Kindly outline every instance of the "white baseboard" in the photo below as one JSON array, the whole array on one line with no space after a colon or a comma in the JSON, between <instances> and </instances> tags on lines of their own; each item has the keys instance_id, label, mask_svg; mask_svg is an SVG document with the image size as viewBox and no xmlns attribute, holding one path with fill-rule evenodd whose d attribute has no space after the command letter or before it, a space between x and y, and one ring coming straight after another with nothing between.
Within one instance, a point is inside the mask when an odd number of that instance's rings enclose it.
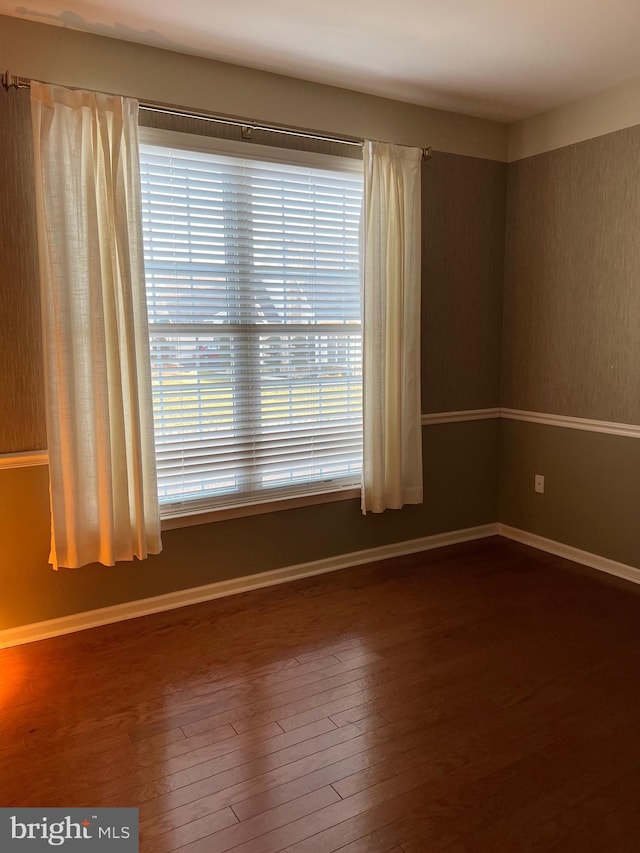
<instances>
[{"instance_id":1,"label":"white baseboard","mask_svg":"<svg viewBox=\"0 0 640 853\"><path fill-rule=\"evenodd\" d=\"M640 569L635 567L612 560L538 535L502 524L498 524L498 534L502 536L538 549L570 560L635 583L640 584Z\"/></svg>"},{"instance_id":2,"label":"white baseboard","mask_svg":"<svg viewBox=\"0 0 640 853\"><path fill-rule=\"evenodd\" d=\"M453 531L377 547L225 581L173 592L162 595L84 612L54 619L8 629L0 630L0 649L23 644L173 609L251 590L283 583L293 580L335 571L354 566L496 535L498 531L498 525L493 523L485 525Z\"/></svg>"},{"instance_id":3,"label":"white baseboard","mask_svg":"<svg viewBox=\"0 0 640 853\"><path fill-rule=\"evenodd\" d=\"M640 585L640 569L522 530L502 524L493 523L391 544L224 581L201 586L22 626L0 630L0 649L36 641L212 600L222 597L381 560L407 555L450 545L498 535L613 575Z\"/></svg>"}]
</instances>

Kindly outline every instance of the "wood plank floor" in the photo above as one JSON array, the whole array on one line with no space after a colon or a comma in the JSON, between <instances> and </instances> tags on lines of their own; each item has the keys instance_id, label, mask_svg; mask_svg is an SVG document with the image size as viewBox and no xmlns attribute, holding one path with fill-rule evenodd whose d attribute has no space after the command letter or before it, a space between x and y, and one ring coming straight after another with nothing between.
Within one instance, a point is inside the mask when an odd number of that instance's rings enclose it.
<instances>
[{"instance_id":1,"label":"wood plank floor","mask_svg":"<svg viewBox=\"0 0 640 853\"><path fill-rule=\"evenodd\" d=\"M0 652L0 806L139 806L142 853L278 853L381 853L573 851L640 851L640 589L511 542L492 539L314 578Z\"/></svg>"}]
</instances>

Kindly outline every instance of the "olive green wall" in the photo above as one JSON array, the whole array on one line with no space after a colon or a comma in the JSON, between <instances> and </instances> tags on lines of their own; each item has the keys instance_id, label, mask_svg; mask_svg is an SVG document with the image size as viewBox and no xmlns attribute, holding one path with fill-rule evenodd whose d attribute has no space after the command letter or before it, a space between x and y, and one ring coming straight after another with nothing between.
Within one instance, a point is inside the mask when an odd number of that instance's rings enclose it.
<instances>
[{"instance_id":1,"label":"olive green wall","mask_svg":"<svg viewBox=\"0 0 640 853\"><path fill-rule=\"evenodd\" d=\"M39 449L46 446L40 336L38 265L36 245L35 199L32 158L32 144L28 98L7 96L0 88L0 398L0 453Z\"/></svg>"},{"instance_id":2,"label":"olive green wall","mask_svg":"<svg viewBox=\"0 0 640 853\"><path fill-rule=\"evenodd\" d=\"M509 163L503 322L501 405L506 408L636 425L640 422L640 125ZM640 441L636 438L502 419L501 434L499 521L633 566L640 566L640 476ZM534 474L545 475L545 494L534 494Z\"/></svg>"},{"instance_id":3,"label":"olive green wall","mask_svg":"<svg viewBox=\"0 0 640 853\"><path fill-rule=\"evenodd\" d=\"M640 199L640 125L509 164L502 362L502 407L619 422L640 423Z\"/></svg>"},{"instance_id":4,"label":"olive green wall","mask_svg":"<svg viewBox=\"0 0 640 853\"><path fill-rule=\"evenodd\" d=\"M424 460L425 504L363 518L357 500L342 501L168 531L163 534L164 550L160 555L108 568L96 565L55 572L46 564L49 545L48 480L46 466L0 470L0 630L236 577L307 562L447 531L496 521L498 421L488 420L428 427L424 429Z\"/></svg>"},{"instance_id":5,"label":"olive green wall","mask_svg":"<svg viewBox=\"0 0 640 853\"><path fill-rule=\"evenodd\" d=\"M423 168L423 277L422 332L423 339L422 412L450 412L499 406L500 353L504 248L505 196L506 167L503 163L436 152Z\"/></svg>"},{"instance_id":6,"label":"olive green wall","mask_svg":"<svg viewBox=\"0 0 640 853\"><path fill-rule=\"evenodd\" d=\"M423 167L423 412L498 406L500 318L507 164L499 162L506 133L498 125L238 68L0 17L0 52L13 73L121 92L223 112L254 115L268 120L419 145L444 145ZM46 466L0 470L0 629L7 628L231 578L496 521L497 508L498 424L496 420L424 426L425 504L363 518L356 499L166 531L163 553L144 562L53 572L47 563L49 544L48 487ZM33 217L32 164L28 92L0 93L0 146L9 153L0 184L0 222L12 223L1 248L2 281L0 400L5 406L0 424L0 454L45 448L40 366L37 267ZM234 101L211 86L202 87L209 76L233 81Z\"/></svg>"},{"instance_id":7,"label":"olive green wall","mask_svg":"<svg viewBox=\"0 0 640 853\"><path fill-rule=\"evenodd\" d=\"M500 423L500 465L499 518L501 523L632 566L640 567L640 440L623 436L503 419ZM534 474L545 475L545 494L534 493Z\"/></svg>"},{"instance_id":8,"label":"olive green wall","mask_svg":"<svg viewBox=\"0 0 640 853\"><path fill-rule=\"evenodd\" d=\"M497 124L215 62L0 16L0 47L4 64L14 73L64 84L113 91L199 110L437 149L423 168L423 350L422 405L423 413L497 407L640 425L640 231L640 125L505 164L507 129ZM499 520L505 524L640 568L640 539L637 522L640 441L632 438L502 419L423 427L425 505L363 518L357 501L351 500L167 531L162 554L145 562L54 573L47 564L49 528L46 467L0 470L0 629L217 581ZM44 448L44 435L28 94L0 93L0 412L0 454ZM545 475L545 494L533 493L533 474Z\"/></svg>"}]
</instances>

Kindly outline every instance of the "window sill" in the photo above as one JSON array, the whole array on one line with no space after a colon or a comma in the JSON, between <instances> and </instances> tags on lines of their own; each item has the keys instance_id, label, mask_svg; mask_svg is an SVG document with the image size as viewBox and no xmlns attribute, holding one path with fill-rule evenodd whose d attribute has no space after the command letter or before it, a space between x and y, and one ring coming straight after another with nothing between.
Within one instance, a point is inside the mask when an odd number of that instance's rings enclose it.
<instances>
[{"instance_id":1,"label":"window sill","mask_svg":"<svg viewBox=\"0 0 640 853\"><path fill-rule=\"evenodd\" d=\"M281 511L307 506L358 498L360 498L360 488L347 488L339 490L264 501L243 505L233 506L217 509L205 508L163 518L161 522L162 531L200 525L237 518Z\"/></svg>"}]
</instances>

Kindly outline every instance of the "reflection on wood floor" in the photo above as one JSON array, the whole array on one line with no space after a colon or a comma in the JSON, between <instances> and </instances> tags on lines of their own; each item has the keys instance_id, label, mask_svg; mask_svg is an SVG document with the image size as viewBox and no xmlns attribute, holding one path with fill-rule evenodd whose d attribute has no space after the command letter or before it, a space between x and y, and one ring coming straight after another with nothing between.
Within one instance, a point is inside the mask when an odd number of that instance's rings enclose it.
<instances>
[{"instance_id":1,"label":"reflection on wood floor","mask_svg":"<svg viewBox=\"0 0 640 853\"><path fill-rule=\"evenodd\" d=\"M511 542L491 539L317 577L0 652L0 806L139 806L142 852L235 853L384 853L570 851L640 851L640 666L640 589Z\"/></svg>"}]
</instances>

